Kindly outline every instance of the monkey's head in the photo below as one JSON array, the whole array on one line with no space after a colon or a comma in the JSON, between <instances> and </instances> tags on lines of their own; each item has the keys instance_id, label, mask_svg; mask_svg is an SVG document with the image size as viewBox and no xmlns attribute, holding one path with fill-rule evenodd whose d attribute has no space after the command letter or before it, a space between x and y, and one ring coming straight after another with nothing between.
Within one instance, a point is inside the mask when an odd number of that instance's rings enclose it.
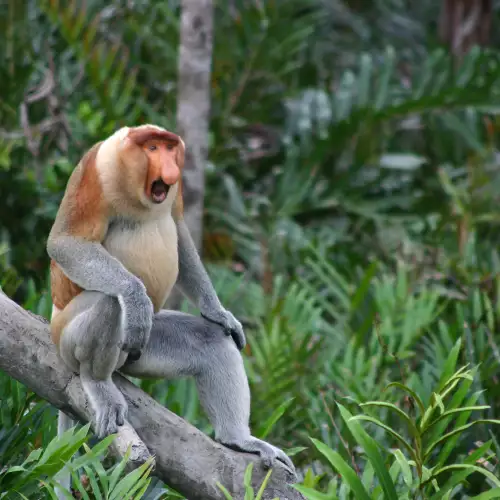
<instances>
[{"instance_id":1,"label":"monkey's head","mask_svg":"<svg viewBox=\"0 0 500 500\"><path fill-rule=\"evenodd\" d=\"M134 206L139 204L145 209L156 210L154 206L165 205L165 209L171 207L178 189L184 162L185 147L183 141L178 135L153 125L144 125L136 127L125 127L119 130L103 143L98 154L98 166L103 184L105 188L114 200L119 201L120 197L126 196L128 204ZM111 161L113 157L118 161Z\"/></svg>"}]
</instances>

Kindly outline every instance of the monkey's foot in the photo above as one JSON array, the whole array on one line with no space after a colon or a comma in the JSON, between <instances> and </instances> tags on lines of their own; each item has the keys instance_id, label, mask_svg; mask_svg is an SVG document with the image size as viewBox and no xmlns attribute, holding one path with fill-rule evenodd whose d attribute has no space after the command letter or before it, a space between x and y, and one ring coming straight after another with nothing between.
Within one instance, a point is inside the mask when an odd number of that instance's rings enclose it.
<instances>
[{"instance_id":1,"label":"monkey's foot","mask_svg":"<svg viewBox=\"0 0 500 500\"><path fill-rule=\"evenodd\" d=\"M120 391L116 388L108 386L105 397L100 401L101 406L96 408L95 429L97 436L101 439L111 434L116 434L116 437L111 446L118 455L123 457L130 448L130 452L126 468L128 470L132 470L138 467L151 458L151 454L146 446L133 427L126 419L128 407L124 397Z\"/></svg>"},{"instance_id":2,"label":"monkey's foot","mask_svg":"<svg viewBox=\"0 0 500 500\"><path fill-rule=\"evenodd\" d=\"M280 449L266 442L251 436L240 440L242 441L227 443L219 440L221 444L236 451L258 454L261 458L265 468L272 468L276 460L278 460L288 467L293 474L296 475L296 473L294 465L290 458Z\"/></svg>"},{"instance_id":3,"label":"monkey's foot","mask_svg":"<svg viewBox=\"0 0 500 500\"><path fill-rule=\"evenodd\" d=\"M98 437L102 439L107 436L118 432L118 427L124 425L128 409L127 404L122 394L117 390L108 390L107 396L96 402L95 415L95 431Z\"/></svg>"}]
</instances>

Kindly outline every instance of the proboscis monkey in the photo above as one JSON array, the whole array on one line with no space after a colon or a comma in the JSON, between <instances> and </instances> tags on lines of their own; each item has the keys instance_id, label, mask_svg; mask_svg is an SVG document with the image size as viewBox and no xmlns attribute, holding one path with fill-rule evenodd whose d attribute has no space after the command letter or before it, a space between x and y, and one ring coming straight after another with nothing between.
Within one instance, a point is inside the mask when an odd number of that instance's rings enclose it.
<instances>
[{"instance_id":1,"label":"proboscis monkey","mask_svg":"<svg viewBox=\"0 0 500 500\"><path fill-rule=\"evenodd\" d=\"M250 401L249 387L240 352L246 342L242 325L220 302L197 252L183 218L181 175L184 163L185 145L180 137L152 124L137 127L124 127L90 149L83 157L70 177L47 243L47 251L51 259L51 279L53 310L51 321L52 338L62 359L71 369L79 374L95 414L95 431L100 438L115 432L127 417L127 405L122 394L112 381L111 375L115 371L141 378L172 378L190 376L195 378L202 404L214 428L216 441L234 449L259 454L268 468L278 458L294 471L293 463L282 450L252 436L249 427ZM162 309L175 283L200 310L202 317ZM60 412L60 432L73 422Z\"/></svg>"}]
</instances>

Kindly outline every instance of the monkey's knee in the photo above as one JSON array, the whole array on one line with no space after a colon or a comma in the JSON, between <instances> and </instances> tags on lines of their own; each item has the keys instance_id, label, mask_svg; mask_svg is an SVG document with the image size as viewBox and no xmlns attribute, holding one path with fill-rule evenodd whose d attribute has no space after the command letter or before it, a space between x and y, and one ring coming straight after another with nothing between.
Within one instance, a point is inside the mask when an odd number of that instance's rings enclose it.
<instances>
[{"instance_id":1,"label":"monkey's knee","mask_svg":"<svg viewBox=\"0 0 500 500\"><path fill-rule=\"evenodd\" d=\"M226 413L222 408L231 408L230 413L236 412L238 421L245 419L249 409L249 387L242 356L231 337L224 336L215 341L208 343L202 355L195 379L204 405L212 405L211 401L218 401L219 413ZM219 421L218 415L213 416Z\"/></svg>"},{"instance_id":2,"label":"monkey's knee","mask_svg":"<svg viewBox=\"0 0 500 500\"><path fill-rule=\"evenodd\" d=\"M228 376L237 377L246 377L244 369L243 359L241 354L234 342L232 338L227 336L223 332L221 335L214 338L210 341L208 341L203 354L203 362L201 368L204 373L209 372L221 372Z\"/></svg>"},{"instance_id":3,"label":"monkey's knee","mask_svg":"<svg viewBox=\"0 0 500 500\"><path fill-rule=\"evenodd\" d=\"M79 371L79 365L91 359L96 361L109 356L116 357L116 353L111 352L120 348L120 307L117 299L98 292L92 292L84 291L72 300L68 305L54 320L58 321L60 315L64 315L65 324L61 330L59 345L59 352L64 361L75 371ZM106 359L101 360L106 363Z\"/></svg>"}]
</instances>

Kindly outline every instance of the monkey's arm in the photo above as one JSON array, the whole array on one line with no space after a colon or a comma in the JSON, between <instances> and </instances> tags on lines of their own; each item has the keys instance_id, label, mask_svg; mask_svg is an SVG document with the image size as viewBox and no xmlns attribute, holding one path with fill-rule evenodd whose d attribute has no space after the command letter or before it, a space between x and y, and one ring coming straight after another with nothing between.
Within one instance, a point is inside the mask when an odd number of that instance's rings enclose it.
<instances>
[{"instance_id":1,"label":"monkey's arm","mask_svg":"<svg viewBox=\"0 0 500 500\"><path fill-rule=\"evenodd\" d=\"M243 349L246 343L244 332L241 323L234 317L232 313L224 308L220 302L209 276L201 260L184 219L181 217L176 220L178 235L179 272L177 284L181 291L185 295L200 309L201 315L207 319L223 326L227 335L231 335L239 349Z\"/></svg>"},{"instance_id":2,"label":"monkey's arm","mask_svg":"<svg viewBox=\"0 0 500 500\"><path fill-rule=\"evenodd\" d=\"M122 349L128 352L142 349L149 338L153 314L153 305L147 294L145 286L139 279L127 271L121 263L109 254L99 242L87 241L83 238L67 235L60 235L49 238L47 248L49 256L57 263L68 278L80 287L86 290L98 291L117 298L121 304L125 317L125 337Z\"/></svg>"},{"instance_id":3,"label":"monkey's arm","mask_svg":"<svg viewBox=\"0 0 500 500\"><path fill-rule=\"evenodd\" d=\"M125 303L135 295L145 292L145 288L141 281L127 270L118 260L109 254L100 242L88 241L83 238L65 234L50 237L47 244L47 251L49 255L61 268L69 279L83 289L97 291L119 298L123 298Z\"/></svg>"}]
</instances>

